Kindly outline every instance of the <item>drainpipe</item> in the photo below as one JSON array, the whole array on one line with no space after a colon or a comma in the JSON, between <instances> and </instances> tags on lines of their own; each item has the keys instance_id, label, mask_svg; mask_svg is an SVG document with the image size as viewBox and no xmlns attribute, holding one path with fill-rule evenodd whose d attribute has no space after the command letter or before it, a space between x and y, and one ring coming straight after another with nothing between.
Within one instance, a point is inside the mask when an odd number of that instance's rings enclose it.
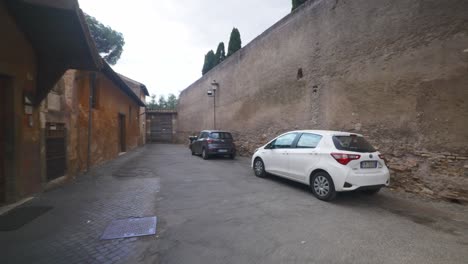
<instances>
[{"instance_id":1,"label":"drainpipe","mask_svg":"<svg viewBox=\"0 0 468 264\"><path fill-rule=\"evenodd\" d=\"M89 98L89 103L88 124L88 136L87 157L87 172L89 172L90 168L91 153L92 127L92 111L93 105L92 107L93 100L93 96L95 88L96 75L93 71L89 76L90 77L89 90L90 93Z\"/></svg>"}]
</instances>

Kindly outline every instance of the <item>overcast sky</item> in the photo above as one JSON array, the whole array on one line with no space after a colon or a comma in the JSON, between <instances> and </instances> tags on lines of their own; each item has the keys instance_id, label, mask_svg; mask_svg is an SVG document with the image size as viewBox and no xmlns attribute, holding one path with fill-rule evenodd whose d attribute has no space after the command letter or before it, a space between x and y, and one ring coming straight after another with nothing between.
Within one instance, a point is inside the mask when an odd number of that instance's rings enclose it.
<instances>
[{"instance_id":1,"label":"overcast sky","mask_svg":"<svg viewBox=\"0 0 468 264\"><path fill-rule=\"evenodd\" d=\"M200 78L205 54L212 48L215 52L219 42L224 41L227 50L230 32L234 26L241 31L242 47L290 12L291 8L291 0L136 0L79 0L80 6L86 13L95 17L104 24L110 26L123 34L126 42L122 56L118 63L114 66L114 70L146 85L151 94L159 95L173 93L177 95L181 91Z\"/></svg>"}]
</instances>

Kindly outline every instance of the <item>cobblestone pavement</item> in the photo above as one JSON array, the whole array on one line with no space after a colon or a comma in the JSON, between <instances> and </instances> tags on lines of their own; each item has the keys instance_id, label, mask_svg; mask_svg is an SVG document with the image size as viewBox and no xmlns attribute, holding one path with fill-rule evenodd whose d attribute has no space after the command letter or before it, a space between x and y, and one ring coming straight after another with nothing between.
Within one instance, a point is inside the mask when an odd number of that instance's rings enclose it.
<instances>
[{"instance_id":1,"label":"cobblestone pavement","mask_svg":"<svg viewBox=\"0 0 468 264\"><path fill-rule=\"evenodd\" d=\"M275 177L264 179L253 177L248 158L204 160L191 154L187 147L176 145L148 145L93 170L91 174L79 177L76 182L38 196L26 205L50 206L54 208L16 231L0 233L0 263L189 263L373 263L465 263L468 258L468 206L436 202L386 190L375 196L366 196L358 193L340 194L335 201L328 203L315 199L306 186ZM108 223L115 219L154 215L158 217L157 235L143 237L102 241L98 240Z\"/></svg>"},{"instance_id":2,"label":"cobblestone pavement","mask_svg":"<svg viewBox=\"0 0 468 264\"><path fill-rule=\"evenodd\" d=\"M55 190L44 193L22 206L52 206L53 209L17 230L8 232L0 232L0 246L2 250L0 257L0 263L118 263L125 262L131 253L136 251L139 238L104 240L99 239L106 227L112 220L133 217L151 216L156 215L155 206L156 195L159 190L159 179L156 174L156 165L144 154L153 146L148 146L126 154L117 159L95 169L89 174L78 177L77 181ZM146 242L156 238L152 235Z\"/></svg>"}]
</instances>

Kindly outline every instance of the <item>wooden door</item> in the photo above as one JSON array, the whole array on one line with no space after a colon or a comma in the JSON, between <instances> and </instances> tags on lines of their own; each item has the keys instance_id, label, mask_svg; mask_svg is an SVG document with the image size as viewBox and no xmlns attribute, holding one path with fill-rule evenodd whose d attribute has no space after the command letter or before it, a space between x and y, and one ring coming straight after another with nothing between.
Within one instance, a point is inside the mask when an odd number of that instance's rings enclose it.
<instances>
[{"instance_id":1,"label":"wooden door","mask_svg":"<svg viewBox=\"0 0 468 264\"><path fill-rule=\"evenodd\" d=\"M119 142L119 146L120 152L125 152L126 150L126 128L125 119L125 115L121 114L119 114L118 119L118 126Z\"/></svg>"},{"instance_id":2,"label":"wooden door","mask_svg":"<svg viewBox=\"0 0 468 264\"><path fill-rule=\"evenodd\" d=\"M48 181L53 180L57 178L65 175L66 171L66 131L65 124L59 123L46 123L46 156L47 178Z\"/></svg>"}]
</instances>

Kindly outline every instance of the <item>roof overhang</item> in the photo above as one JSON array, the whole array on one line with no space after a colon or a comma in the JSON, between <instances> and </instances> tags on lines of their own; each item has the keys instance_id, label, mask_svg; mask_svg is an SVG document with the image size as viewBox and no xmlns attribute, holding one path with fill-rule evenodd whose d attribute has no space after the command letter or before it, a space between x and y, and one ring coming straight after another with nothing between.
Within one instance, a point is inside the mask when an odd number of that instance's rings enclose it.
<instances>
[{"instance_id":1,"label":"roof overhang","mask_svg":"<svg viewBox=\"0 0 468 264\"><path fill-rule=\"evenodd\" d=\"M119 74L114 71L109 64L103 61L103 65L102 72L105 75L117 86L127 95L136 102L139 106L144 107L146 107L145 103L138 97L122 78Z\"/></svg>"},{"instance_id":2,"label":"roof overhang","mask_svg":"<svg viewBox=\"0 0 468 264\"><path fill-rule=\"evenodd\" d=\"M69 69L75 69L97 71L102 67L102 61L97 51L91 36L83 14L76 0L6 0L7 6L11 15L13 16L18 26L26 36L30 42L37 56L37 89L34 99L34 104L37 105L45 98L50 90L64 73Z\"/></svg>"},{"instance_id":3,"label":"roof overhang","mask_svg":"<svg viewBox=\"0 0 468 264\"><path fill-rule=\"evenodd\" d=\"M119 73L119 76L128 84L135 87L135 86L139 86L137 87L142 90L145 96L149 96L149 93L145 85L126 76Z\"/></svg>"},{"instance_id":4,"label":"roof overhang","mask_svg":"<svg viewBox=\"0 0 468 264\"><path fill-rule=\"evenodd\" d=\"M145 95L145 96L149 96L149 93L147 87L143 84L141 84L141 88L143 91Z\"/></svg>"}]
</instances>

